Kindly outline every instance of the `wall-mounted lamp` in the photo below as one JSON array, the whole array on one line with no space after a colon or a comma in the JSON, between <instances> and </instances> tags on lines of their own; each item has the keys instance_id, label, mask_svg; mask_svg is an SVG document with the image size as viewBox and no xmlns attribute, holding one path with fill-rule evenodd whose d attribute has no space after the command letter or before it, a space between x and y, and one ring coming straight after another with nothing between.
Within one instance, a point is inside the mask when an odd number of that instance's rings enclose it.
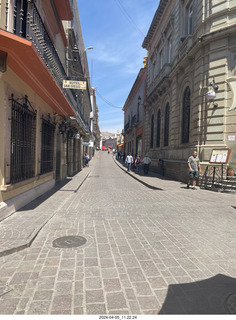
<instances>
[{"instance_id":1,"label":"wall-mounted lamp","mask_svg":"<svg viewBox=\"0 0 236 320\"><path fill-rule=\"evenodd\" d=\"M85 47L84 51L95 49L91 46L86 48Z\"/></svg>"},{"instance_id":2,"label":"wall-mounted lamp","mask_svg":"<svg viewBox=\"0 0 236 320\"><path fill-rule=\"evenodd\" d=\"M59 131L62 135L63 134L66 132L67 128L66 124L63 122L59 125L58 129L59 127Z\"/></svg>"},{"instance_id":3,"label":"wall-mounted lamp","mask_svg":"<svg viewBox=\"0 0 236 320\"><path fill-rule=\"evenodd\" d=\"M139 105L141 102L141 97L139 95L138 100Z\"/></svg>"},{"instance_id":4,"label":"wall-mounted lamp","mask_svg":"<svg viewBox=\"0 0 236 320\"><path fill-rule=\"evenodd\" d=\"M215 107L218 107L218 104L214 102L214 100L216 97L216 92L214 92L218 90L218 85L216 85L214 78L214 76L212 80L209 84L209 86L210 86L215 90L209 90L206 94L206 99L211 102L213 102L213 106Z\"/></svg>"},{"instance_id":5,"label":"wall-mounted lamp","mask_svg":"<svg viewBox=\"0 0 236 320\"><path fill-rule=\"evenodd\" d=\"M213 88L216 92L218 89L218 85L216 85L214 78L214 76L212 80L209 84L209 86L213 87Z\"/></svg>"}]
</instances>

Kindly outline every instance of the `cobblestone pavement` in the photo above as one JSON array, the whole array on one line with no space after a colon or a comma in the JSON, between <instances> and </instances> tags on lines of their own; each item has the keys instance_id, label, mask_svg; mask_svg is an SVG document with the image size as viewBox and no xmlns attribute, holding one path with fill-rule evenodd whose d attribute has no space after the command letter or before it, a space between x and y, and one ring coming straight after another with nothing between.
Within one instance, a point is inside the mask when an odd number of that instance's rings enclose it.
<instances>
[{"instance_id":1,"label":"cobblestone pavement","mask_svg":"<svg viewBox=\"0 0 236 320\"><path fill-rule=\"evenodd\" d=\"M6 249L10 250L10 243L25 238L31 246L23 250L0 257L0 314L217 314L236 313L236 240L235 236L236 224L235 196L202 190L188 190L179 182L151 177L145 177L146 183L158 185L161 190L153 190L133 179L116 165L111 156L104 152L98 152L90 167L78 174L62 188L42 201L37 200L0 223L0 238ZM57 238L75 235L84 237L88 240L83 246L74 248L61 248L53 247L53 241ZM33 225L32 216L35 221L35 227L28 228Z\"/></svg>"}]
</instances>

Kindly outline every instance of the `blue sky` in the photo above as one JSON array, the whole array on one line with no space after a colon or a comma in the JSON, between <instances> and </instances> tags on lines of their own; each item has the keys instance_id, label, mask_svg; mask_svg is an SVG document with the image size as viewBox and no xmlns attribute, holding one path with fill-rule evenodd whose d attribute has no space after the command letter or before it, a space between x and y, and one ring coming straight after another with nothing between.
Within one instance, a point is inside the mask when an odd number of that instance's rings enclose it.
<instances>
[{"instance_id":1,"label":"blue sky","mask_svg":"<svg viewBox=\"0 0 236 320\"><path fill-rule=\"evenodd\" d=\"M147 33L158 5L160 1L150 0L78 0L78 8L85 47L94 47L94 50L87 50L87 55L91 81L92 86L96 88L97 92L97 103L99 110L99 120L100 130L116 133L118 129L121 131L124 125L122 108L126 100L140 69L143 65L143 57L146 56L146 50L142 48L142 43ZM104 99L109 101L111 104L120 108L115 108L107 104Z\"/></svg>"}]
</instances>

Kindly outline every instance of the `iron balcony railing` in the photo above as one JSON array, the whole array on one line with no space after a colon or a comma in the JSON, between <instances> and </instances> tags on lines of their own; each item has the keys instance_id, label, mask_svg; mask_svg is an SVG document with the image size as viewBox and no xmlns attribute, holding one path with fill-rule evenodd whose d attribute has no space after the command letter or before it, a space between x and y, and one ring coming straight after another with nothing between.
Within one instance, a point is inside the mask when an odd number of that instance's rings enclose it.
<instances>
[{"instance_id":1,"label":"iron balcony railing","mask_svg":"<svg viewBox=\"0 0 236 320\"><path fill-rule=\"evenodd\" d=\"M128 121L124 128L124 131L127 131L130 127L130 121Z\"/></svg>"},{"instance_id":2,"label":"iron balcony railing","mask_svg":"<svg viewBox=\"0 0 236 320\"><path fill-rule=\"evenodd\" d=\"M131 126L133 126L137 121L136 120L136 116L135 114L132 118L131 122Z\"/></svg>"},{"instance_id":3,"label":"iron balcony railing","mask_svg":"<svg viewBox=\"0 0 236 320\"><path fill-rule=\"evenodd\" d=\"M68 80L68 77L55 48L45 27L41 17L36 6L32 0L27 0L27 5L25 0L21 0L21 7L17 6L17 1L14 7L13 29L13 33L14 33L32 42L48 69L55 79L66 97L76 112L78 121L80 126L87 132L89 132L87 127L86 122L82 115L81 110L81 106L78 102L75 90L71 89L63 89L63 80ZM6 30L11 29L6 24ZM6 9L6 14L8 13L8 9Z\"/></svg>"}]
</instances>

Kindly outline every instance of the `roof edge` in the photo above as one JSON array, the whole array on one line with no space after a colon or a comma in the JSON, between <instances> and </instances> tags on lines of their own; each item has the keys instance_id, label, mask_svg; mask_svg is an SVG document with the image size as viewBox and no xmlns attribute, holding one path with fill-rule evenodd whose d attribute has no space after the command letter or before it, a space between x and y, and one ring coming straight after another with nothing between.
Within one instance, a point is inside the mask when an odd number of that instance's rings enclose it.
<instances>
[{"instance_id":1,"label":"roof edge","mask_svg":"<svg viewBox=\"0 0 236 320\"><path fill-rule=\"evenodd\" d=\"M157 26L160 21L160 20L168 2L168 0L160 0L160 2L155 14L148 32L142 44L142 47L145 49L147 49L148 45L152 38L155 32Z\"/></svg>"}]
</instances>

